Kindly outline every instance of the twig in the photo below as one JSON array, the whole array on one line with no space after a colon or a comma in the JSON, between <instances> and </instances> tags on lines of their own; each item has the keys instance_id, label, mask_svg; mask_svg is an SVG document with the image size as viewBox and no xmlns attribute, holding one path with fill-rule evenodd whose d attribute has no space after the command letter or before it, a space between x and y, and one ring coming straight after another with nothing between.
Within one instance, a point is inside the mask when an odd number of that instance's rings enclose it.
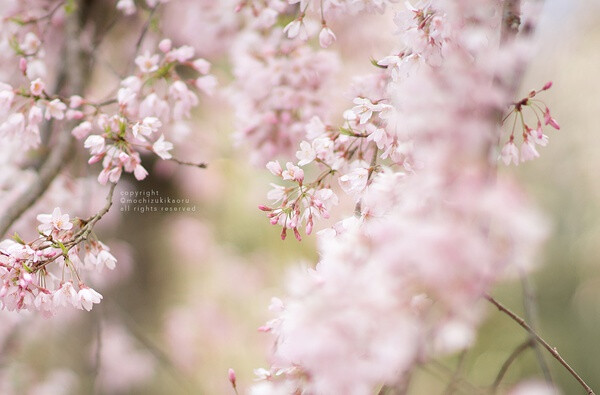
<instances>
[{"instance_id":1,"label":"twig","mask_svg":"<svg viewBox=\"0 0 600 395\"><path fill-rule=\"evenodd\" d=\"M48 19L48 20L52 18L58 10L66 4L66 1L61 1L55 5L55 7L48 11L46 14L39 17L23 20L19 22L24 25L25 25L37 23L42 21ZM12 18L4 18L7 19L14 19L14 17Z\"/></svg>"},{"instance_id":2,"label":"twig","mask_svg":"<svg viewBox=\"0 0 600 395\"><path fill-rule=\"evenodd\" d=\"M179 164L189 166L201 168L207 168L207 164L202 162L198 163L185 161L174 158L170 158L169 160Z\"/></svg>"},{"instance_id":3,"label":"twig","mask_svg":"<svg viewBox=\"0 0 600 395\"><path fill-rule=\"evenodd\" d=\"M384 384L377 393L377 395L406 395L410 387L411 380L413 375L412 374L412 370L408 370L403 373L400 380L395 384Z\"/></svg>"},{"instance_id":4,"label":"twig","mask_svg":"<svg viewBox=\"0 0 600 395\"><path fill-rule=\"evenodd\" d=\"M492 386L492 390L495 394L502 380L507 372L509 368L516 359L525 351L529 348L534 346L536 343L534 338L529 337L526 341L520 344L509 356L503 364L501 368L496 377Z\"/></svg>"},{"instance_id":5,"label":"twig","mask_svg":"<svg viewBox=\"0 0 600 395\"><path fill-rule=\"evenodd\" d=\"M454 372L444 364L436 360L431 360L428 365L421 365L420 368L425 371L437 378L443 382L447 382L448 378L452 376ZM459 378L456 383L456 390L460 393L466 393L471 395L478 394L482 394L486 393L483 389L479 388L470 382L464 379ZM436 367L437 371L432 368Z\"/></svg>"},{"instance_id":6,"label":"twig","mask_svg":"<svg viewBox=\"0 0 600 395\"><path fill-rule=\"evenodd\" d=\"M498 310L507 315L533 336L537 342L543 346L567 371L577 380L586 391L588 395L595 395L594 391L589 386L565 360L561 357L556 348L551 346L532 329L523 319L489 295L485 294L484 297L490 302L498 308Z\"/></svg>"},{"instance_id":7,"label":"twig","mask_svg":"<svg viewBox=\"0 0 600 395\"><path fill-rule=\"evenodd\" d=\"M467 350L464 350L460 353L458 362L455 370L452 375L451 379L448 384L444 392L445 395L449 395L453 394L456 388L457 383L460 379L460 376L463 369L466 358Z\"/></svg>"},{"instance_id":8,"label":"twig","mask_svg":"<svg viewBox=\"0 0 600 395\"><path fill-rule=\"evenodd\" d=\"M151 8L147 19L144 25L136 43L135 48L133 59L135 59L139 53L144 40L148 32L154 15L158 8L160 3ZM130 73L135 70L135 62L132 62L130 68Z\"/></svg>"},{"instance_id":9,"label":"twig","mask_svg":"<svg viewBox=\"0 0 600 395\"><path fill-rule=\"evenodd\" d=\"M523 293L523 301L525 318L526 320L534 331L536 330L535 320L536 314L535 302L533 290L527 278L525 273L521 272L520 274ZM533 342L533 346L536 358L545 378L546 382L552 386L553 382L547 363L543 355L539 345L535 342ZM530 337L533 341L533 338L530 333Z\"/></svg>"},{"instance_id":10,"label":"twig","mask_svg":"<svg viewBox=\"0 0 600 395\"><path fill-rule=\"evenodd\" d=\"M66 256L69 251L80 243L88 238L95 225L110 209L112 205L112 200L116 184L113 183L106 198L107 202L105 206L96 214L86 220L79 220L84 224L78 232L74 235L72 239L64 243L66 250L63 254L58 254L53 257L46 260L38 261L32 265L32 270L36 271L36 272L53 262L62 256Z\"/></svg>"},{"instance_id":11,"label":"twig","mask_svg":"<svg viewBox=\"0 0 600 395\"><path fill-rule=\"evenodd\" d=\"M136 54L138 53L140 49L146 35L148 31L153 17L158 7L158 3L156 6L152 7L148 16L148 18L136 43L135 50L136 48Z\"/></svg>"},{"instance_id":12,"label":"twig","mask_svg":"<svg viewBox=\"0 0 600 395\"><path fill-rule=\"evenodd\" d=\"M109 211L113 203L113 199L114 191L116 187L116 183L112 183L110 187L109 192L106 198L106 205L97 213L93 216L87 220L85 226L81 229L80 234L78 232L78 236L74 239L76 245L79 241L86 240L89 234L93 229L94 225Z\"/></svg>"}]
</instances>

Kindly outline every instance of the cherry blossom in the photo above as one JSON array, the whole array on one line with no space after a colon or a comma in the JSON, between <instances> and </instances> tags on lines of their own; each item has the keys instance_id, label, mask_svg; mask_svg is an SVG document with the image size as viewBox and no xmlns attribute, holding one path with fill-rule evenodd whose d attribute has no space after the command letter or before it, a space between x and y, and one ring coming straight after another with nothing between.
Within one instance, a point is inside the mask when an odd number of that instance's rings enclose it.
<instances>
[{"instance_id":1,"label":"cherry blossom","mask_svg":"<svg viewBox=\"0 0 600 395\"><path fill-rule=\"evenodd\" d=\"M172 149L173 148L173 144L169 142L164 140L164 135L161 134L161 135L157 141L153 144L152 148L155 153L163 159L170 159L172 156L168 151Z\"/></svg>"},{"instance_id":2,"label":"cherry blossom","mask_svg":"<svg viewBox=\"0 0 600 395\"><path fill-rule=\"evenodd\" d=\"M51 214L41 214L37 216L37 220L42 224L38 227L41 232L46 233L53 230L58 231L71 229L73 225L70 221L69 214L62 214L62 213L59 207L56 207Z\"/></svg>"}]
</instances>

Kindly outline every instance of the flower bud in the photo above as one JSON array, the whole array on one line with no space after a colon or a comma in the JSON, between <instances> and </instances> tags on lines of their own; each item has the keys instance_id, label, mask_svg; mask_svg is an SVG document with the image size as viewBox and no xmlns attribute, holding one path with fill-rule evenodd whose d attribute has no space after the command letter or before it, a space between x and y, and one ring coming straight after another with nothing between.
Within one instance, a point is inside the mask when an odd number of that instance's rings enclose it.
<instances>
[{"instance_id":1,"label":"flower bud","mask_svg":"<svg viewBox=\"0 0 600 395\"><path fill-rule=\"evenodd\" d=\"M336 36L335 35L331 29L325 25L324 25L320 32L319 37L319 42L322 48L326 48L330 46L336 40Z\"/></svg>"}]
</instances>

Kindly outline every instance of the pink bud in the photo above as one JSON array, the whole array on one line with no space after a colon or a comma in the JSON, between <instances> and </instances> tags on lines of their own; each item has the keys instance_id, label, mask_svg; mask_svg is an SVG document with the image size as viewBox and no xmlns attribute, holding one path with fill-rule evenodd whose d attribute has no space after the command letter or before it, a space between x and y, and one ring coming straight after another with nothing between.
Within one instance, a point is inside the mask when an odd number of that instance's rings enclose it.
<instances>
[{"instance_id":1,"label":"pink bud","mask_svg":"<svg viewBox=\"0 0 600 395\"><path fill-rule=\"evenodd\" d=\"M557 130L560 130L560 126L559 125L555 119L551 117L549 108L546 108L545 115L544 113L545 124L551 126Z\"/></svg>"},{"instance_id":2,"label":"pink bud","mask_svg":"<svg viewBox=\"0 0 600 395\"><path fill-rule=\"evenodd\" d=\"M229 380L234 388L236 387L236 376L235 371L231 368L229 368L228 372L228 376Z\"/></svg>"},{"instance_id":3,"label":"pink bud","mask_svg":"<svg viewBox=\"0 0 600 395\"><path fill-rule=\"evenodd\" d=\"M70 97L69 107L74 109L80 107L83 103L83 99L81 96L77 95L74 95Z\"/></svg>"},{"instance_id":4,"label":"pink bud","mask_svg":"<svg viewBox=\"0 0 600 395\"><path fill-rule=\"evenodd\" d=\"M76 110L74 110L70 109L69 111L68 109L65 115L68 120L80 120L84 118L84 116L83 112Z\"/></svg>"},{"instance_id":5,"label":"pink bud","mask_svg":"<svg viewBox=\"0 0 600 395\"><path fill-rule=\"evenodd\" d=\"M162 39L157 47L164 53L168 52L170 51L172 47L172 43L171 40L167 39Z\"/></svg>"},{"instance_id":6,"label":"pink bud","mask_svg":"<svg viewBox=\"0 0 600 395\"><path fill-rule=\"evenodd\" d=\"M273 210L274 209L272 209L268 207L263 205L260 205L258 206L259 210L269 212Z\"/></svg>"},{"instance_id":7,"label":"pink bud","mask_svg":"<svg viewBox=\"0 0 600 395\"><path fill-rule=\"evenodd\" d=\"M276 161L269 161L266 166L269 171L274 175L280 176L282 173L282 169L280 164Z\"/></svg>"},{"instance_id":8,"label":"pink bud","mask_svg":"<svg viewBox=\"0 0 600 395\"><path fill-rule=\"evenodd\" d=\"M27 65L27 60L24 58L20 58L19 61L19 67L20 71L24 74L26 73L28 64Z\"/></svg>"},{"instance_id":9,"label":"pink bud","mask_svg":"<svg viewBox=\"0 0 600 395\"><path fill-rule=\"evenodd\" d=\"M330 46L336 39L335 35L331 29L325 25L324 25L319 35L319 41L320 45L322 48L326 48Z\"/></svg>"},{"instance_id":10,"label":"pink bud","mask_svg":"<svg viewBox=\"0 0 600 395\"><path fill-rule=\"evenodd\" d=\"M553 84L553 83L554 82L550 81L546 83L542 89L543 90L547 90L551 88Z\"/></svg>"},{"instance_id":11,"label":"pink bud","mask_svg":"<svg viewBox=\"0 0 600 395\"><path fill-rule=\"evenodd\" d=\"M299 241L303 240L302 239L300 234L296 227L293 228L295 238Z\"/></svg>"},{"instance_id":12,"label":"pink bud","mask_svg":"<svg viewBox=\"0 0 600 395\"><path fill-rule=\"evenodd\" d=\"M256 329L260 332L269 332L271 331L271 327L267 325L263 325L265 326L261 326L258 328Z\"/></svg>"},{"instance_id":13,"label":"pink bud","mask_svg":"<svg viewBox=\"0 0 600 395\"><path fill-rule=\"evenodd\" d=\"M88 161L88 164L93 164L99 161L104 157L104 153L100 154L98 154L91 157L90 158Z\"/></svg>"},{"instance_id":14,"label":"pink bud","mask_svg":"<svg viewBox=\"0 0 600 395\"><path fill-rule=\"evenodd\" d=\"M285 239L287 235L287 229L285 228L283 228L280 236L281 238L281 240L285 240Z\"/></svg>"},{"instance_id":15,"label":"pink bud","mask_svg":"<svg viewBox=\"0 0 600 395\"><path fill-rule=\"evenodd\" d=\"M309 235L312 233L313 225L313 219L311 214L308 219L307 224L305 228L305 232L308 236Z\"/></svg>"}]
</instances>

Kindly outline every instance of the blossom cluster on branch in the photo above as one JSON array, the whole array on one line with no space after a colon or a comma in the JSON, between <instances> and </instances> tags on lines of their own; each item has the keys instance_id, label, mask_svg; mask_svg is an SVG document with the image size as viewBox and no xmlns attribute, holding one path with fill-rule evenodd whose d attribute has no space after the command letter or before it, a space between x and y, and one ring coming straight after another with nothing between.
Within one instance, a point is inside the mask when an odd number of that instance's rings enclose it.
<instances>
[{"instance_id":1,"label":"blossom cluster on branch","mask_svg":"<svg viewBox=\"0 0 600 395\"><path fill-rule=\"evenodd\" d=\"M77 46L67 45L67 40L79 40L68 35L68 26L83 23L85 28L84 7L68 1L36 2L31 8L23 4L11 5L3 22L3 39L9 46L3 60L13 69L7 69L2 77L11 83L0 82L0 137L12 143L19 142L19 151L13 154L19 161L30 152L43 152L48 141L68 148L55 149L64 156L54 160L58 165L69 160L69 140L54 125L64 128L77 140L84 140L83 145L90 153L89 165L101 161L102 168L97 177L100 184L117 183L124 172L131 173L138 181L146 178L149 170L142 165L142 154L152 153L161 159L205 167L200 163L185 162L172 158L173 144L165 138L166 131L190 118L191 112L199 103L198 92L213 95L218 81L210 73L211 63L195 54L195 48L186 45L175 46L168 38L158 42L156 52L142 51L144 38L149 28L149 22L143 29L135 46L135 56L130 68L112 92L101 100L88 96L85 87L88 64L95 64L92 56L104 37L99 35L89 48L82 49L86 41L82 39ZM11 310L40 310L46 315L54 314L55 308L67 305L90 310L93 303L99 303L102 296L84 284L82 272L104 265L113 268L116 261L105 244L91 237L94 225L106 213L102 210L88 220L77 219L72 222L56 208L51 219L38 215L45 225L53 223L54 229L40 229L40 236L31 242L8 240L2 242L2 278L3 282L1 307ZM59 50L56 39L49 40L52 33L65 41L62 51L80 51L72 54L62 53L64 59L76 59L77 64L65 64L62 71L52 63ZM129 15L135 11L135 3L119 1L115 7ZM79 78L79 88L63 85L72 78ZM154 10L165 1L147 1L147 6ZM58 173L49 173L46 183L50 184ZM58 77L50 75L52 71L58 71Z\"/></svg>"},{"instance_id":2,"label":"blossom cluster on branch","mask_svg":"<svg viewBox=\"0 0 600 395\"><path fill-rule=\"evenodd\" d=\"M100 303L102 295L86 285L83 272L88 271L101 271L105 268L113 270L117 261L106 245L90 235L91 229L98 217L91 218L87 220L77 219L72 220L57 207L51 214L41 214L37 217L40 224L38 228L39 238L27 243L17 234L11 239L0 242L0 277L2 284L0 295L2 307L10 311L17 310L38 311L47 316L52 316L60 307L72 307L88 310L92 309L93 304Z\"/></svg>"},{"instance_id":3,"label":"blossom cluster on branch","mask_svg":"<svg viewBox=\"0 0 600 395\"><path fill-rule=\"evenodd\" d=\"M538 156L532 141L545 146L541 122L559 129L546 106L533 99L552 84L511 105L516 93L509 82L517 79L526 59L527 38L516 38L504 43L500 37L503 16L502 1L463 1L411 2L396 13L400 49L373 63L380 70L356 81L353 87L353 106L343 113L343 124L332 126L315 117L304 124L305 135L296 154L297 162L288 162L284 168L275 160L266 167L290 186L276 185L269 193L270 205L259 207L267 213L271 223L283 226L282 239L291 228L299 241L301 224L309 234L317 217L329 217L330 206L343 198L356 204L351 216L319 232L320 260L314 269L294 272L288 283L288 298L274 298L269 309L277 316L260 329L275 335L270 369L256 369L259 381L252 393L370 393L381 385L402 385L415 367L437 357L470 347L484 315L479 301L502 278L532 269L536 249L545 237L544 222L513 181L492 176L498 155L497 143L503 134L498 113L522 119L522 111L529 107L538 117L538 127L534 131L523 121L522 161ZM317 167L315 180L307 180L305 166ZM500 156L506 162L508 153L504 147ZM337 183L344 196L335 193ZM514 141L513 127L508 145ZM288 25L288 35L296 29Z\"/></svg>"}]
</instances>

